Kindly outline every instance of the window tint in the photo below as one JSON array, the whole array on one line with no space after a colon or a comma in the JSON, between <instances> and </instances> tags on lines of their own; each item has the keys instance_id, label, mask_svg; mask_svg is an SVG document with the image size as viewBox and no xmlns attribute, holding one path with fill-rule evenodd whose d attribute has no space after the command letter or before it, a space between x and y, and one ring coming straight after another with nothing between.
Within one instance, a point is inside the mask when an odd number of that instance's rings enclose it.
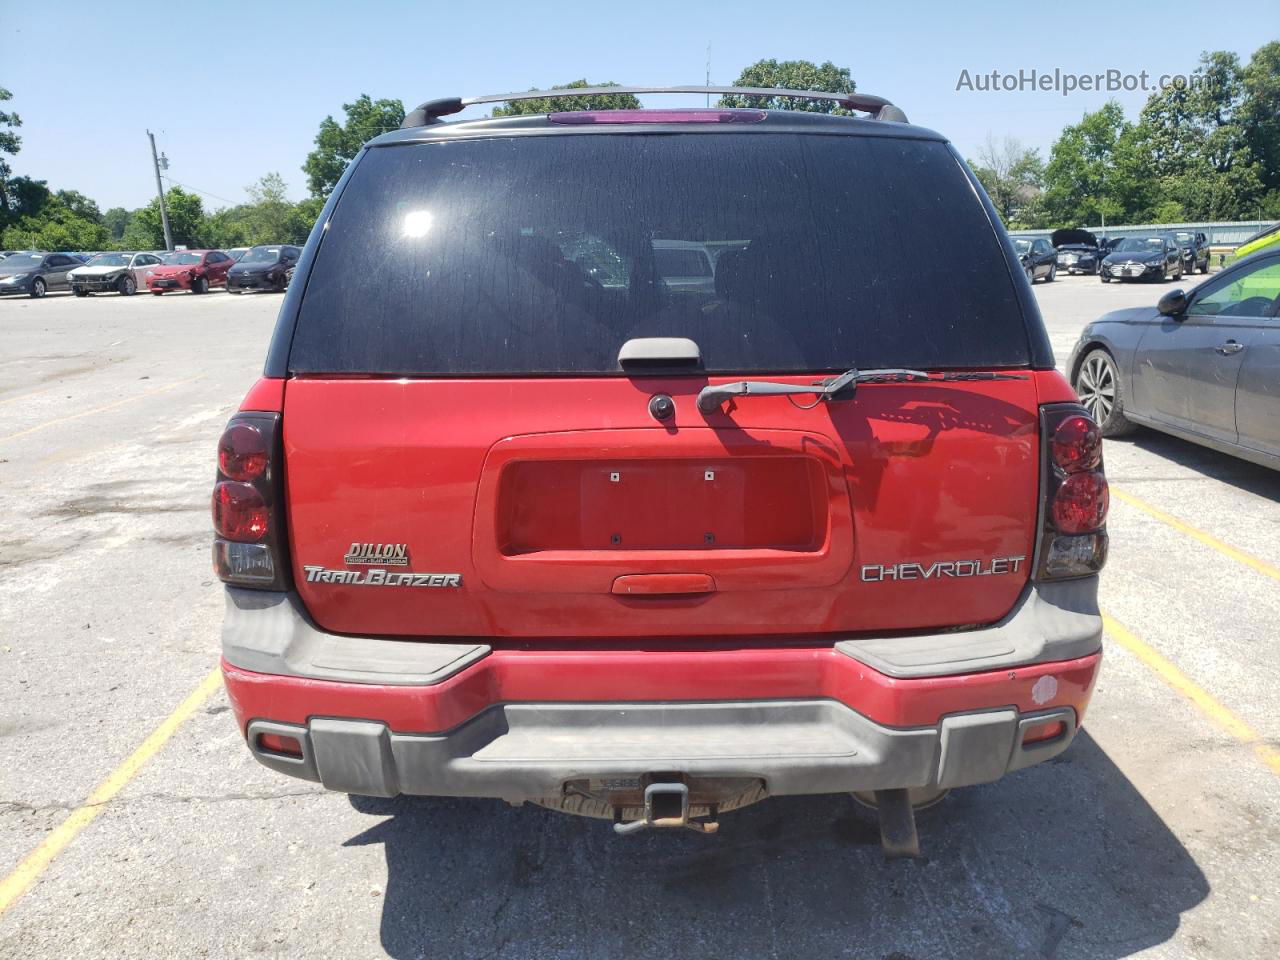
<instances>
[{"instance_id":1,"label":"window tint","mask_svg":"<svg viewBox=\"0 0 1280 960\"><path fill-rule=\"evenodd\" d=\"M696 340L708 371L838 371L853 366L973 367L1026 365L1029 342L999 240L962 169L944 143L850 136L699 133L671 136L628 134L536 136L373 148L358 162L320 246L300 310L289 362L294 371L438 375L615 372L618 349L630 337L681 336Z\"/></svg>"},{"instance_id":2,"label":"window tint","mask_svg":"<svg viewBox=\"0 0 1280 960\"><path fill-rule=\"evenodd\" d=\"M1274 317L1280 304L1280 261L1272 261L1239 274L1232 275L1214 289L1197 298L1188 309L1188 314L1198 316L1220 316L1265 318Z\"/></svg>"}]
</instances>

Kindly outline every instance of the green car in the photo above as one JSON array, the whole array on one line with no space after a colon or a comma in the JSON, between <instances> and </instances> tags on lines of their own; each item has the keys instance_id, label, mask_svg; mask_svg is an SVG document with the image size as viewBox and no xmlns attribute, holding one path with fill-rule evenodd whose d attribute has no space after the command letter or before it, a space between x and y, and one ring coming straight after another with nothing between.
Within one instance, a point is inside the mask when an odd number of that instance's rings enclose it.
<instances>
[{"instance_id":1,"label":"green car","mask_svg":"<svg viewBox=\"0 0 1280 960\"><path fill-rule=\"evenodd\" d=\"M1280 222L1265 229L1247 240L1235 249L1235 254L1238 259L1280 245Z\"/></svg>"}]
</instances>

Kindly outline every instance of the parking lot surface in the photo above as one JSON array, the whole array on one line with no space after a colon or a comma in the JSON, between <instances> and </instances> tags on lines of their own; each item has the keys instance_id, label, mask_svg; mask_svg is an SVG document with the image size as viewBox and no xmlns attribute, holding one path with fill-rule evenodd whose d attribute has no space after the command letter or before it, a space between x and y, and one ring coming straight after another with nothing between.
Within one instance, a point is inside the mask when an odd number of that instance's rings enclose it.
<instances>
[{"instance_id":1,"label":"parking lot surface","mask_svg":"<svg viewBox=\"0 0 1280 960\"><path fill-rule=\"evenodd\" d=\"M885 863L874 819L845 797L775 799L725 817L717 837L671 832L616 838L605 823L491 801L349 798L263 770L247 754L215 677L223 590L210 571L208 501L217 435L260 369L279 297L210 295L0 301L0 797L0 957L376 957L1021 958L1268 958L1280 952L1280 474L1148 431L1106 446L1113 548L1101 591L1109 632L1104 665L1085 730L1064 756L990 786L964 789L919 819L925 861ZM1035 288L1061 362L1085 323L1111 308L1153 303L1163 287L1063 277Z\"/></svg>"}]
</instances>

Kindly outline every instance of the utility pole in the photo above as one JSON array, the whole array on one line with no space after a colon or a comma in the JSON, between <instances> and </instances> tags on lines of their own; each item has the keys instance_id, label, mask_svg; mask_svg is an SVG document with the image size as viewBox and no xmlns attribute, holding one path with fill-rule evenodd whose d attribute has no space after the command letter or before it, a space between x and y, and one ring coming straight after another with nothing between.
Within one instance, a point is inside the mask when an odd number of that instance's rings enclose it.
<instances>
[{"instance_id":1,"label":"utility pole","mask_svg":"<svg viewBox=\"0 0 1280 960\"><path fill-rule=\"evenodd\" d=\"M706 97L706 106L710 107L710 94L709 89L711 85L711 45L709 41L707 45L706 56L706 62L705 85L708 89Z\"/></svg>"},{"instance_id":2,"label":"utility pole","mask_svg":"<svg viewBox=\"0 0 1280 960\"><path fill-rule=\"evenodd\" d=\"M160 172L161 166L160 159L157 155L154 134L148 130L147 132L150 142L161 216L166 249L172 251L174 247L169 221L166 210L164 192ZM163 164L167 170L168 162L166 158Z\"/></svg>"}]
</instances>

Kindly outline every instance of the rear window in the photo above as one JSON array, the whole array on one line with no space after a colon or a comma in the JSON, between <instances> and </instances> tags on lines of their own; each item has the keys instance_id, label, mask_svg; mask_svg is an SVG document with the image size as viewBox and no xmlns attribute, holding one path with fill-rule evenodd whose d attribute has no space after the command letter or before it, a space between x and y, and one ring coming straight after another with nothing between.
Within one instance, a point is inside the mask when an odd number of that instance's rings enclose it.
<instances>
[{"instance_id":1,"label":"rear window","mask_svg":"<svg viewBox=\"0 0 1280 960\"><path fill-rule=\"evenodd\" d=\"M442 375L615 373L620 345L634 337L687 336L699 344L706 370L717 372L804 372L885 366L948 367L1018 366L1029 363L1028 338L998 237L958 162L943 143L882 137L701 133L676 135L612 134L532 136L371 148L361 159L337 205L305 288L290 356L293 372Z\"/></svg>"}]
</instances>

